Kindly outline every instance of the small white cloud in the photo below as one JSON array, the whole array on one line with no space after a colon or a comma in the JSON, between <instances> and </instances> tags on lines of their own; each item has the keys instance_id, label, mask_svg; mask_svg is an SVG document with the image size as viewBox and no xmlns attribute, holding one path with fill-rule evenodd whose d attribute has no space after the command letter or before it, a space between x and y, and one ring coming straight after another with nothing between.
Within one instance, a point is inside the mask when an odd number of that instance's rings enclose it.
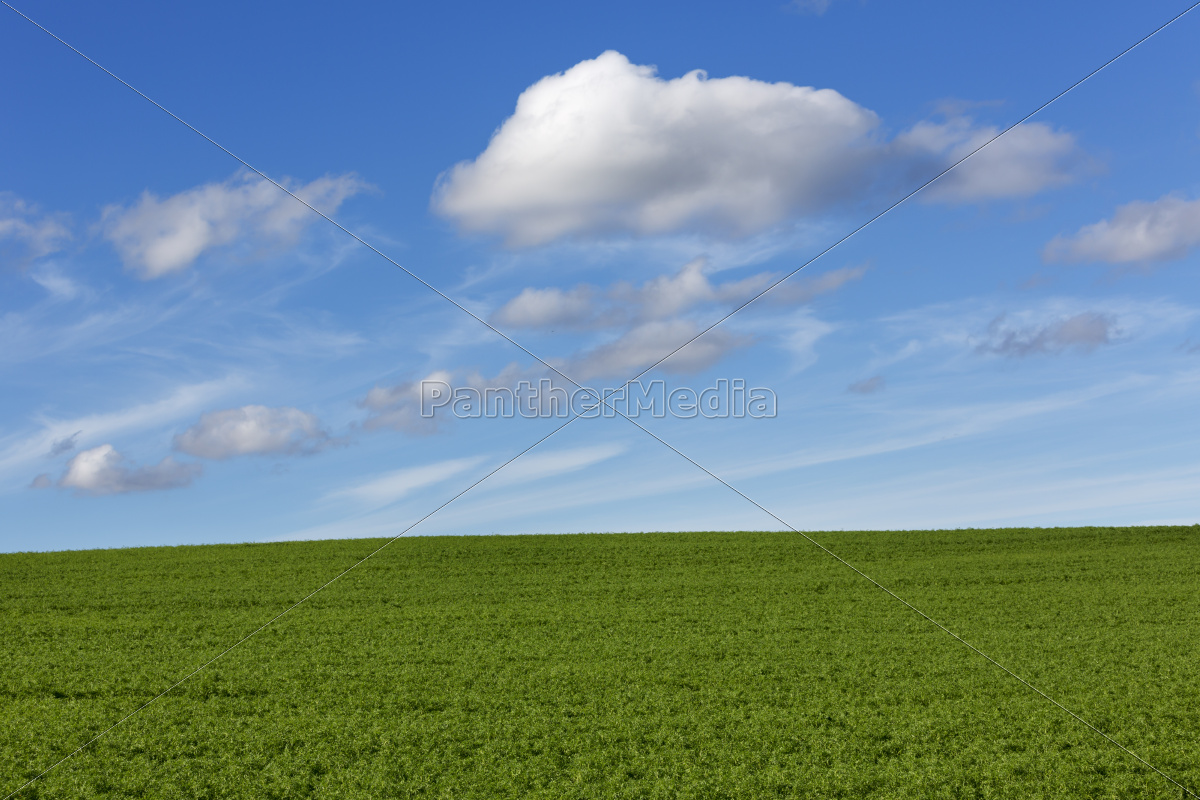
<instances>
[{"instance_id":1,"label":"small white cloud","mask_svg":"<svg viewBox=\"0 0 1200 800\"><path fill-rule=\"evenodd\" d=\"M29 488L34 489L43 489L50 488L54 485L52 480L48 475L43 473L36 476L30 483Z\"/></svg>"},{"instance_id":2,"label":"small white cloud","mask_svg":"<svg viewBox=\"0 0 1200 800\"><path fill-rule=\"evenodd\" d=\"M391 386L374 386L358 405L368 410L368 416L363 424L367 430L377 430L388 428L415 435L428 435L437 432L440 417L422 416L420 403L422 387L421 382L413 381Z\"/></svg>"},{"instance_id":3,"label":"small white cloud","mask_svg":"<svg viewBox=\"0 0 1200 800\"><path fill-rule=\"evenodd\" d=\"M627 285L619 285L610 292L616 301L638 307L638 317L644 319L663 319L676 316L702 303L711 302L717 298L717 292L704 273L705 261L702 257L686 263L675 275L655 277L636 289Z\"/></svg>"},{"instance_id":4,"label":"small white cloud","mask_svg":"<svg viewBox=\"0 0 1200 800\"><path fill-rule=\"evenodd\" d=\"M1026 123L1015 128L985 147L931 185L920 195L924 201L957 203L1030 196L1047 189L1059 187L1073 182L1086 165L1073 134L1055 130L1044 123ZM959 117L941 123L921 122L899 136L894 143L898 153L926 154L931 163L927 170L933 173L961 159L996 135L1000 129L990 126L978 127L969 118Z\"/></svg>"},{"instance_id":5,"label":"small white cloud","mask_svg":"<svg viewBox=\"0 0 1200 800\"><path fill-rule=\"evenodd\" d=\"M1119 207L1111 220L1104 220L1082 228L1072 236L1059 236L1047 244L1043 252L1044 260L1052 262L1079 262L1140 263L1180 259L1200 243L1200 199L1189 201L1175 194L1169 194L1153 202L1135 201Z\"/></svg>"},{"instance_id":6,"label":"small white cloud","mask_svg":"<svg viewBox=\"0 0 1200 800\"><path fill-rule=\"evenodd\" d=\"M579 286L569 290L554 288L527 288L499 309L492 318L496 323L516 328L586 327L595 316L593 289L588 286Z\"/></svg>"},{"instance_id":7,"label":"small white cloud","mask_svg":"<svg viewBox=\"0 0 1200 800\"><path fill-rule=\"evenodd\" d=\"M776 287L762 299L775 304L805 304L818 296L836 291L847 284L861 279L868 270L865 266L834 269L811 277L794 277ZM768 274L770 280L774 281L776 276ZM747 297L753 293L748 292Z\"/></svg>"},{"instance_id":8,"label":"small white cloud","mask_svg":"<svg viewBox=\"0 0 1200 800\"><path fill-rule=\"evenodd\" d=\"M321 427L318 419L311 414L289 407L272 408L259 405L248 405L242 407L204 413L198 423L174 438L174 449L194 456L211 459L224 459L236 456L252 455L309 454L325 448L332 442L331 437Z\"/></svg>"},{"instance_id":9,"label":"small white cloud","mask_svg":"<svg viewBox=\"0 0 1200 800\"><path fill-rule=\"evenodd\" d=\"M421 411L422 392L430 392L429 385L439 383L450 384L455 378L449 371L439 370L431 373L419 381L409 381L388 387L374 386L359 404L370 413L363 426L368 430L388 428L416 435L428 435L436 432L442 417L422 416ZM425 400L428 406L437 398L427 396Z\"/></svg>"},{"instance_id":10,"label":"small white cloud","mask_svg":"<svg viewBox=\"0 0 1200 800\"><path fill-rule=\"evenodd\" d=\"M1090 352L1099 346L1112 343L1120 334L1115 317L1097 312L1085 312L1042 324L1024 325L1014 324L1004 315L997 317L989 326L986 337L976 348L978 352L995 354L1013 357L1022 357L1037 354L1058 353L1068 349Z\"/></svg>"},{"instance_id":11,"label":"small white cloud","mask_svg":"<svg viewBox=\"0 0 1200 800\"><path fill-rule=\"evenodd\" d=\"M319 219L309 208L271 183L251 173L241 172L224 182L206 184L163 199L147 191L133 207L111 206L105 209L102 221L104 234L114 245L127 267L144 279L153 279L184 270L206 251L245 239L270 244L286 244L292 241L306 225ZM333 213L345 199L364 190L367 186L354 175L324 176L305 185L282 180L297 196L323 213Z\"/></svg>"},{"instance_id":12,"label":"small white cloud","mask_svg":"<svg viewBox=\"0 0 1200 800\"><path fill-rule=\"evenodd\" d=\"M180 463L167 456L155 466L136 468L126 466L124 458L109 443L80 452L68 463L66 471L58 482L58 487L74 489L81 494L104 495L170 489L188 485L200 474L202 469L199 465Z\"/></svg>"},{"instance_id":13,"label":"small white cloud","mask_svg":"<svg viewBox=\"0 0 1200 800\"><path fill-rule=\"evenodd\" d=\"M50 215L42 213L38 207L19 198L9 192L0 192L0 244L5 245L5 249L14 249L19 259L25 261L39 258L59 250L71 237L64 215Z\"/></svg>"}]
</instances>

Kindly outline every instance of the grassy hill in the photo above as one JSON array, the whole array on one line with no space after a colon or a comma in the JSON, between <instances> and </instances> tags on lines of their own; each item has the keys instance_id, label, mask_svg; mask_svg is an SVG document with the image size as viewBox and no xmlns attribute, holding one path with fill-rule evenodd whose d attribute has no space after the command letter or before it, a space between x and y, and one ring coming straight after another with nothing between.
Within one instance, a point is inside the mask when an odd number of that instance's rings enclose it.
<instances>
[{"instance_id":1,"label":"grassy hill","mask_svg":"<svg viewBox=\"0 0 1200 800\"><path fill-rule=\"evenodd\" d=\"M20 797L657 798L1176 798L1181 792L793 534L753 532L413 538L399 541L21 793ZM1179 780L1200 787L1200 527L814 533L814 537ZM0 798L379 545L379 540L0 555Z\"/></svg>"}]
</instances>

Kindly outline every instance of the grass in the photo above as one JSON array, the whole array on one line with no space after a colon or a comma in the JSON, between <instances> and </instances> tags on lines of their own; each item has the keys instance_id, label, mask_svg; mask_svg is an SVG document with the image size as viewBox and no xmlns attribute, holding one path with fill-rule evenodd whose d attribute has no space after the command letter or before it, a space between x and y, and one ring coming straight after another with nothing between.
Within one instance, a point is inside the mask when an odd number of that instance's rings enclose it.
<instances>
[{"instance_id":1,"label":"grass","mask_svg":"<svg viewBox=\"0 0 1200 800\"><path fill-rule=\"evenodd\" d=\"M1181 792L796 536L785 532L404 538L21 792L21 798L153 797L158 798L1176 798ZM1177 779L1200 787L1200 526L814 534L818 539ZM380 540L0 555L0 798L373 549Z\"/></svg>"}]
</instances>

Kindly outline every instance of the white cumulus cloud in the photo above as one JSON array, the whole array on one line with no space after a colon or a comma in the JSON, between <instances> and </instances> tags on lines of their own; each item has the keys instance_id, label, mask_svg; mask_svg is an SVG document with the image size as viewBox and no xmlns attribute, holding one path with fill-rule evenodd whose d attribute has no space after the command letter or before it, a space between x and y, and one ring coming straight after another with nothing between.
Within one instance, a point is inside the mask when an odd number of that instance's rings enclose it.
<instances>
[{"instance_id":1,"label":"white cumulus cloud","mask_svg":"<svg viewBox=\"0 0 1200 800\"><path fill-rule=\"evenodd\" d=\"M569 290L554 288L526 288L517 296L503 305L492 317L493 321L510 327L527 328L588 327L596 316L594 289L585 284Z\"/></svg>"},{"instance_id":2,"label":"white cumulus cloud","mask_svg":"<svg viewBox=\"0 0 1200 800\"><path fill-rule=\"evenodd\" d=\"M186 269L206 251L245 239L270 244L285 244L293 240L305 226L319 219L309 208L259 176L242 171L225 182L206 184L163 199L148 191L131 207L111 206L105 209L102 222L104 234L114 245L127 267L144 279L157 278ZM306 184L282 181L298 197L325 214L333 213L345 199L363 190L367 186L354 175L324 176Z\"/></svg>"},{"instance_id":3,"label":"white cumulus cloud","mask_svg":"<svg viewBox=\"0 0 1200 800\"><path fill-rule=\"evenodd\" d=\"M1079 262L1140 263L1178 259L1200 244L1200 199L1190 201L1171 193L1153 202L1135 201L1119 207L1112 218L1083 227L1074 236L1058 236L1046 245L1043 254L1045 260L1053 262Z\"/></svg>"},{"instance_id":4,"label":"white cumulus cloud","mask_svg":"<svg viewBox=\"0 0 1200 800\"><path fill-rule=\"evenodd\" d=\"M632 64L622 53L609 51L560 73L543 78L520 94L516 108L477 158L457 164L440 177L432 200L433 208L467 232L500 235L510 247L535 246L565 237L628 233L643 235L694 232L740 236L758 233L799 217L824 214L850 203L866 202L881 191L893 193L933 174L997 131L962 118L918 125L889 142L883 136L878 115L835 91L741 77L708 78L700 69L669 81L658 76L654 67ZM1039 123L1018 126L939 183L931 199L955 202L1027 195L1072 180L1079 161L1075 137Z\"/></svg>"},{"instance_id":5,"label":"white cumulus cloud","mask_svg":"<svg viewBox=\"0 0 1200 800\"><path fill-rule=\"evenodd\" d=\"M921 196L925 201L967 202L1016 197L1025 197L1072 182L1085 164L1074 135L1040 123L1026 123L1015 128L988 145L928 187ZM1000 129L988 126L979 127L966 117L957 117L944 122L920 122L895 139L896 152L902 156L909 152L918 157L923 153L931 165L930 170L944 168L964 157L996 135Z\"/></svg>"},{"instance_id":6,"label":"white cumulus cloud","mask_svg":"<svg viewBox=\"0 0 1200 800\"><path fill-rule=\"evenodd\" d=\"M242 407L209 412L202 415L197 423L174 438L174 449L199 457L210 459L225 459L236 456L251 455L303 454L315 452L328 446L333 441L315 416L291 407L267 407L259 405L247 405Z\"/></svg>"},{"instance_id":7,"label":"white cumulus cloud","mask_svg":"<svg viewBox=\"0 0 1200 800\"><path fill-rule=\"evenodd\" d=\"M657 78L654 67L631 64L623 54L609 51L559 74L546 77L520 94L515 112L498 130L484 152L473 161L457 164L439 181L433 206L468 231L502 234L512 246L535 245L566 235L623 231L652 234L710 225L734 233L749 233L774 225L793 213L820 210L851 195L867 177L864 167L875 147L876 115L834 91L735 77L710 79L699 69L672 80Z\"/></svg>"},{"instance_id":8,"label":"white cumulus cloud","mask_svg":"<svg viewBox=\"0 0 1200 800\"><path fill-rule=\"evenodd\" d=\"M80 452L69 461L65 472L58 482L58 487L74 489L83 494L104 495L177 488L190 484L201 472L200 465L180 463L169 457L165 458L156 465L147 467L129 467L123 456L109 443ZM35 486L46 485L35 479Z\"/></svg>"}]
</instances>

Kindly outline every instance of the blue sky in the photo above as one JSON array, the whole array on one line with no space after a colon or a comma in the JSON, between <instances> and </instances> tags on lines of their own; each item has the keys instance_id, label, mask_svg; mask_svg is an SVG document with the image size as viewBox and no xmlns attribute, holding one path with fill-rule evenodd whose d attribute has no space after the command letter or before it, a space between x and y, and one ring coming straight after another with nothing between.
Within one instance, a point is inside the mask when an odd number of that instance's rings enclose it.
<instances>
[{"instance_id":1,"label":"blue sky","mask_svg":"<svg viewBox=\"0 0 1200 800\"><path fill-rule=\"evenodd\" d=\"M574 380L599 389L620 384L1185 8L1185 3L886 3L862 0L719 4L320 5L303 3L88 6L35 0L16 6ZM0 549L9 551L396 534L564 422L562 418L421 418L419 381L437 378L453 388L507 388L553 375L545 366L6 9L0 27L3 115L0 124ZM1191 14L642 377L696 392L736 380L772 390L779 404L774 418L638 418L641 424L800 530L1200 522L1200 178L1199 15ZM779 523L620 417L578 419L412 530L414 534L778 528Z\"/></svg>"}]
</instances>

